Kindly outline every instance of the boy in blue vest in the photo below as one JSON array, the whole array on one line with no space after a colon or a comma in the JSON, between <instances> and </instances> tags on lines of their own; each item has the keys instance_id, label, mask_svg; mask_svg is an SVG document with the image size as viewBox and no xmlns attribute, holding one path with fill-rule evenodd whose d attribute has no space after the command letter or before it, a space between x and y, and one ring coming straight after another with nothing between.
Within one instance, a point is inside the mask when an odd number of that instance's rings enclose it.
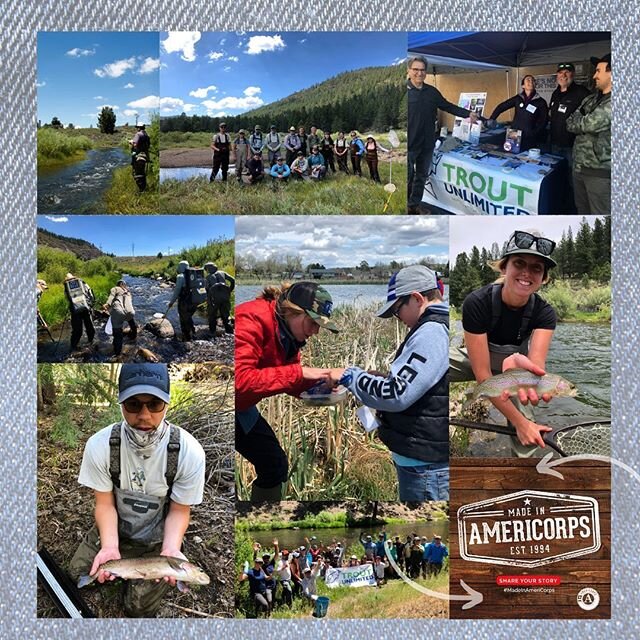
<instances>
[{"instance_id":1,"label":"boy in blue vest","mask_svg":"<svg viewBox=\"0 0 640 640\"><path fill-rule=\"evenodd\" d=\"M377 315L383 318L396 317L411 330L397 351L389 373L386 377L376 372L369 372L355 366L330 370L333 384L343 384L364 405L376 410L378 436L390 450L398 475L399 495L400 501L421 502L431 500L448 500L449 471L448 404L448 333L449 309L438 288L436 274L421 264L403 268L389 280L387 300Z\"/></svg>"}]
</instances>

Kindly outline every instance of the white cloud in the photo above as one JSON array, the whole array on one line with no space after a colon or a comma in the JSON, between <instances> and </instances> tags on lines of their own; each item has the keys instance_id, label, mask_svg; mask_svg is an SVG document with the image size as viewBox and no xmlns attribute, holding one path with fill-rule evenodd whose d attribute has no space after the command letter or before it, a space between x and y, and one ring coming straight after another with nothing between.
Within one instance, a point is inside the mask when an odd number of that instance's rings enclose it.
<instances>
[{"instance_id":1,"label":"white cloud","mask_svg":"<svg viewBox=\"0 0 640 640\"><path fill-rule=\"evenodd\" d=\"M136 65L136 57L132 57L127 59L118 60L112 63L107 64L100 68L94 70L95 75L101 78L109 77L110 78L116 78L121 76L129 70L133 70Z\"/></svg>"},{"instance_id":2,"label":"white cloud","mask_svg":"<svg viewBox=\"0 0 640 640\"><path fill-rule=\"evenodd\" d=\"M127 83L123 88L128 89L134 88L135 85L131 83Z\"/></svg>"},{"instance_id":3,"label":"white cloud","mask_svg":"<svg viewBox=\"0 0 640 640\"><path fill-rule=\"evenodd\" d=\"M65 223L69 221L69 218L65 216L45 216L46 219L52 222L57 223Z\"/></svg>"},{"instance_id":4,"label":"white cloud","mask_svg":"<svg viewBox=\"0 0 640 640\"><path fill-rule=\"evenodd\" d=\"M280 49L284 49L286 46L281 36L279 34L274 36L252 36L249 40L247 47L246 53L250 55L256 55L265 52L274 51Z\"/></svg>"},{"instance_id":5,"label":"white cloud","mask_svg":"<svg viewBox=\"0 0 640 640\"><path fill-rule=\"evenodd\" d=\"M138 69L138 73L143 74L150 73L157 70L160 66L160 59L155 59L151 57L147 57L142 63Z\"/></svg>"},{"instance_id":6,"label":"white cloud","mask_svg":"<svg viewBox=\"0 0 640 640\"><path fill-rule=\"evenodd\" d=\"M122 111L122 114L129 117L137 115L139 115L138 111L137 111L134 109L126 109Z\"/></svg>"},{"instance_id":7,"label":"white cloud","mask_svg":"<svg viewBox=\"0 0 640 640\"><path fill-rule=\"evenodd\" d=\"M39 88L46 86L46 82L44 81L40 82L37 82L36 85Z\"/></svg>"},{"instance_id":8,"label":"white cloud","mask_svg":"<svg viewBox=\"0 0 640 640\"><path fill-rule=\"evenodd\" d=\"M108 107L115 111L120 109L118 105L115 105L107 104L97 105L98 112L100 112L103 108Z\"/></svg>"},{"instance_id":9,"label":"white cloud","mask_svg":"<svg viewBox=\"0 0 640 640\"><path fill-rule=\"evenodd\" d=\"M202 105L206 107L208 111L229 110L246 110L256 108L264 104L263 100L261 98L254 96L249 96L241 98L228 96L217 101L213 100L206 100L202 102Z\"/></svg>"},{"instance_id":10,"label":"white cloud","mask_svg":"<svg viewBox=\"0 0 640 640\"><path fill-rule=\"evenodd\" d=\"M166 113L179 112L183 111L187 113L198 107L198 105L189 103L185 103L182 99L171 97L164 97L159 99L159 106L162 112Z\"/></svg>"},{"instance_id":11,"label":"white cloud","mask_svg":"<svg viewBox=\"0 0 640 640\"><path fill-rule=\"evenodd\" d=\"M228 114L224 111L218 111L220 112L212 113L211 116L214 117L226 117Z\"/></svg>"},{"instance_id":12,"label":"white cloud","mask_svg":"<svg viewBox=\"0 0 640 640\"><path fill-rule=\"evenodd\" d=\"M224 72L230 72L232 68L229 66L225 66L223 69Z\"/></svg>"},{"instance_id":13,"label":"white cloud","mask_svg":"<svg viewBox=\"0 0 640 640\"><path fill-rule=\"evenodd\" d=\"M224 52L215 51L211 51L207 54L207 58L208 58L210 63L214 62L224 57Z\"/></svg>"},{"instance_id":14,"label":"white cloud","mask_svg":"<svg viewBox=\"0 0 640 640\"><path fill-rule=\"evenodd\" d=\"M98 95L99 96L94 96L93 99L96 100L104 100L105 98L104 96Z\"/></svg>"},{"instance_id":15,"label":"white cloud","mask_svg":"<svg viewBox=\"0 0 640 640\"><path fill-rule=\"evenodd\" d=\"M399 56L394 59L390 64L392 66L400 65L405 63L407 59L405 56Z\"/></svg>"},{"instance_id":16,"label":"white cloud","mask_svg":"<svg viewBox=\"0 0 640 640\"><path fill-rule=\"evenodd\" d=\"M229 61L234 62L239 62L239 57L237 56L230 56L226 59Z\"/></svg>"},{"instance_id":17,"label":"white cloud","mask_svg":"<svg viewBox=\"0 0 640 640\"><path fill-rule=\"evenodd\" d=\"M158 96L150 95L143 98L129 102L127 106L138 109L158 109L160 104L160 100Z\"/></svg>"},{"instance_id":18,"label":"white cloud","mask_svg":"<svg viewBox=\"0 0 640 640\"><path fill-rule=\"evenodd\" d=\"M299 45L300 44L304 44L307 40L306 38L301 38L303 39L298 40Z\"/></svg>"},{"instance_id":19,"label":"white cloud","mask_svg":"<svg viewBox=\"0 0 640 640\"><path fill-rule=\"evenodd\" d=\"M243 92L245 96L254 96L261 93L261 88L256 86L249 86Z\"/></svg>"},{"instance_id":20,"label":"white cloud","mask_svg":"<svg viewBox=\"0 0 640 640\"><path fill-rule=\"evenodd\" d=\"M191 63L196 59L195 48L195 44L200 40L201 35L198 30L193 32L169 32L167 39L161 42L163 49L168 53L172 53L181 52L181 59Z\"/></svg>"},{"instance_id":21,"label":"white cloud","mask_svg":"<svg viewBox=\"0 0 640 640\"><path fill-rule=\"evenodd\" d=\"M70 57L82 57L91 56L95 54L95 49L88 49L74 48L68 51L64 54Z\"/></svg>"},{"instance_id":22,"label":"white cloud","mask_svg":"<svg viewBox=\"0 0 640 640\"><path fill-rule=\"evenodd\" d=\"M199 99L206 98L209 92L213 92L218 88L214 85L210 85L202 88L197 88L197 89L189 92L189 95Z\"/></svg>"}]
</instances>

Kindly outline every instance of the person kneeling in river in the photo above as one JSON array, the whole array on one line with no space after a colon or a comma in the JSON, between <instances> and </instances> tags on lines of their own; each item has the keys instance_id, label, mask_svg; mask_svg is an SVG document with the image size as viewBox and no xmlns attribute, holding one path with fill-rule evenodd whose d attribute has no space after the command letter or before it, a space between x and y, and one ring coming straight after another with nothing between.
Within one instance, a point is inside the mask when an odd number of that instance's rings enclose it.
<instances>
[{"instance_id":1,"label":"person kneeling in river","mask_svg":"<svg viewBox=\"0 0 640 640\"><path fill-rule=\"evenodd\" d=\"M260 414L257 405L260 400L283 392L296 397L321 381L328 381L329 369L300 366L300 351L309 339L317 334L322 326L335 334L339 330L331 319L332 299L325 289L313 282L298 282L280 288L266 287L258 299L239 304L236 309L235 382L236 399L235 436L236 450L255 467L257 477L252 484L251 501L281 501L283 485L288 480L288 459L269 423Z\"/></svg>"},{"instance_id":2,"label":"person kneeling in river","mask_svg":"<svg viewBox=\"0 0 640 640\"><path fill-rule=\"evenodd\" d=\"M434 272L421 264L403 268L389 280L387 300L377 315L383 318L396 317L411 329L397 351L388 376L366 371L355 366L330 370L333 384L343 384L363 405L377 410L378 425L377 434L391 451L398 478L399 500L406 501L448 500L449 486L448 384L447 380L449 335L449 307L443 301Z\"/></svg>"},{"instance_id":3,"label":"person kneeling in river","mask_svg":"<svg viewBox=\"0 0 640 640\"><path fill-rule=\"evenodd\" d=\"M526 369L537 375L544 375L546 359L556 325L556 315L554 309L538 295L537 291L549 280L549 270L557 265L551 257L556 242L543 237L537 230L513 231L499 262L490 265L502 275L494 282L472 292L465 298L462 307L462 320L465 348L455 347L450 350L450 382L475 380L480 384L492 376L514 368ZM511 438L513 454L519 457L541 456L540 448L545 447L541 432L551 431L549 427L535 423L530 403L536 406L540 400L534 388L519 390L518 398L499 397L490 400L515 429L515 435ZM543 394L542 399L547 402L552 398Z\"/></svg>"},{"instance_id":4,"label":"person kneeling in river","mask_svg":"<svg viewBox=\"0 0 640 640\"><path fill-rule=\"evenodd\" d=\"M93 490L95 495L95 525L86 535L71 560L69 572L74 579L84 574L97 575L97 582L102 583L117 578L100 567L110 560L160 555L186 559L181 550L185 532L189 524L191 506L202 502L205 476L205 455L201 446L189 433L167 421L165 416L170 399L170 385L167 366L162 364L124 364L120 370L118 399L124 420L108 426L90 437L85 447L78 482ZM176 584L175 578L165 577L163 581L130 580L125 584L124 609L128 617L151 617L155 615L167 590Z\"/></svg>"}]
</instances>

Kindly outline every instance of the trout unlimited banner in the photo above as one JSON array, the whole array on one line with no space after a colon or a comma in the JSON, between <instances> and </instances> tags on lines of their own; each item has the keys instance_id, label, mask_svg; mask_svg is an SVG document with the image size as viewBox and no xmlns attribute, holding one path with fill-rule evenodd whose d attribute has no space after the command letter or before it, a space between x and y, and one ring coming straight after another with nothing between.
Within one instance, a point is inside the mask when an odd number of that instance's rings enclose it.
<instances>
[{"instance_id":1,"label":"trout unlimited banner","mask_svg":"<svg viewBox=\"0 0 640 640\"><path fill-rule=\"evenodd\" d=\"M327 568L325 576L325 583L329 588L333 588L341 586L357 587L368 586L376 586L376 582L372 565L367 564L355 567L339 568L335 568L331 567Z\"/></svg>"},{"instance_id":2,"label":"trout unlimited banner","mask_svg":"<svg viewBox=\"0 0 640 640\"><path fill-rule=\"evenodd\" d=\"M443 153L436 151L433 157L433 163L425 186L424 201L455 213L466 214L505 215L537 215L540 189L544 175L540 174L538 165L523 163L515 168L504 166L508 159L485 156L481 159L473 159L468 155L471 151L456 152L452 151ZM515 155L512 161L517 162Z\"/></svg>"}]
</instances>

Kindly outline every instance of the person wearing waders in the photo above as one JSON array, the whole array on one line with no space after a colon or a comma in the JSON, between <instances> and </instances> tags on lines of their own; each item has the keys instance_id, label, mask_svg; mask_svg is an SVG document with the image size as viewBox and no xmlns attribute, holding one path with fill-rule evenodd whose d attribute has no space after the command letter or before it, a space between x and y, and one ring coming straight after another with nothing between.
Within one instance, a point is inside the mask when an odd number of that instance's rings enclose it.
<instances>
[{"instance_id":1,"label":"person wearing waders","mask_svg":"<svg viewBox=\"0 0 640 640\"><path fill-rule=\"evenodd\" d=\"M117 281L117 285L110 290L109 296L102 310L108 311L110 316L113 334L113 343L114 353L116 356L120 354L122 350L124 332L123 327L125 322L129 324L130 330L128 338L133 341L137 338L137 325L134 318L135 312L132 302L132 295L124 280Z\"/></svg>"},{"instance_id":2,"label":"person wearing waders","mask_svg":"<svg viewBox=\"0 0 640 640\"><path fill-rule=\"evenodd\" d=\"M242 175L248 161L249 155L249 144L246 138L245 131L241 128L238 133L238 136L235 140L233 145L235 156L235 169L237 181L242 183Z\"/></svg>"},{"instance_id":3,"label":"person wearing waders","mask_svg":"<svg viewBox=\"0 0 640 640\"><path fill-rule=\"evenodd\" d=\"M71 319L70 351L76 350L82 336L83 326L87 336L88 343L92 344L95 334L95 330L91 316L91 311L95 298L91 288L82 279L75 277L72 273L67 273L64 282L64 291L68 302Z\"/></svg>"},{"instance_id":4,"label":"person wearing waders","mask_svg":"<svg viewBox=\"0 0 640 640\"><path fill-rule=\"evenodd\" d=\"M558 264L551 256L555 248L555 242L542 236L538 230L529 229L524 231L516 230L511 234L499 261L488 264L500 275L494 283L482 287L468 294L462 304L462 319L464 346L450 348L450 382L475 381L479 384L493 376L515 368L526 369L536 375L544 375L547 355L553 338L557 320L555 311L537 292L549 279L549 270ZM519 389L516 397L500 396L489 400L515 430L511 440L512 454L518 457L541 457L544 452L543 432L550 431L549 427L535 422L532 405L537 405L540 399L548 403L552 397L545 393L540 398L534 387Z\"/></svg>"},{"instance_id":5,"label":"person wearing waders","mask_svg":"<svg viewBox=\"0 0 640 640\"><path fill-rule=\"evenodd\" d=\"M219 270L213 262L208 262L203 266L207 274L205 281L205 286L207 293L207 306L209 329L214 340L216 336L217 319L220 317L227 334L233 334L233 329L229 321L231 302L231 294L235 286L235 278L223 271Z\"/></svg>"},{"instance_id":6,"label":"person wearing waders","mask_svg":"<svg viewBox=\"0 0 640 640\"><path fill-rule=\"evenodd\" d=\"M377 143L375 139L371 136L368 136L365 145L365 158L368 166L371 179L376 182L380 183L381 181L378 170L378 150L388 153L390 151Z\"/></svg>"},{"instance_id":7,"label":"person wearing waders","mask_svg":"<svg viewBox=\"0 0 640 640\"><path fill-rule=\"evenodd\" d=\"M317 133L317 129L315 126L311 126L310 132L307 136L306 140L307 144L307 148L310 152L314 146L320 147L321 140Z\"/></svg>"},{"instance_id":8,"label":"person wearing waders","mask_svg":"<svg viewBox=\"0 0 640 640\"><path fill-rule=\"evenodd\" d=\"M167 311L178 300L178 311L182 336L182 340L186 342L191 340L196 331L193 316L200 302L194 299L192 292L192 288L188 280L188 274L190 267L188 261L184 260L178 264L177 269L178 273L174 290L173 295L169 303Z\"/></svg>"},{"instance_id":9,"label":"person wearing waders","mask_svg":"<svg viewBox=\"0 0 640 640\"><path fill-rule=\"evenodd\" d=\"M335 173L336 171L334 160L334 143L328 130L324 135L319 145L321 153L325 161L325 165L327 168L327 173L330 167L332 173Z\"/></svg>"},{"instance_id":10,"label":"person wearing waders","mask_svg":"<svg viewBox=\"0 0 640 640\"><path fill-rule=\"evenodd\" d=\"M284 146L286 150L286 164L290 167L297 155L299 151L301 151L302 142L296 131L294 126L290 126L288 135L285 137ZM275 156L275 160L277 161L279 156ZM303 157L305 154L303 151ZM272 167L276 165L272 165Z\"/></svg>"},{"instance_id":11,"label":"person wearing waders","mask_svg":"<svg viewBox=\"0 0 640 640\"><path fill-rule=\"evenodd\" d=\"M270 125L270 132L266 135L265 144L268 154L269 169L276 163L277 158L280 154L280 150L282 145L279 134L276 129L275 125Z\"/></svg>"},{"instance_id":12,"label":"person wearing waders","mask_svg":"<svg viewBox=\"0 0 640 640\"><path fill-rule=\"evenodd\" d=\"M349 173L347 164L349 147L349 143L345 136L344 131L339 131L337 137L335 144L335 152L338 164L338 169L348 175Z\"/></svg>"},{"instance_id":13,"label":"person wearing waders","mask_svg":"<svg viewBox=\"0 0 640 640\"><path fill-rule=\"evenodd\" d=\"M355 130L351 132L350 153L353 174L362 177L361 166L361 159L365 152L365 146Z\"/></svg>"},{"instance_id":14,"label":"person wearing waders","mask_svg":"<svg viewBox=\"0 0 640 640\"><path fill-rule=\"evenodd\" d=\"M255 125L254 130L249 139L250 149L252 154L259 154L262 159L262 153L264 146L264 140L261 129L260 125Z\"/></svg>"},{"instance_id":15,"label":"person wearing waders","mask_svg":"<svg viewBox=\"0 0 640 640\"><path fill-rule=\"evenodd\" d=\"M69 573L75 579L81 576L97 574L97 582L102 584L117 578L101 567L107 561L158 555L186 559L182 551L183 538L189 524L191 506L202 503L205 477L205 455L201 446L191 434L167 421L165 416L170 402L170 381L166 364L124 364L119 372L118 397L123 419L91 435L85 446L78 482L95 493L95 524L84 537L70 562ZM153 617L161 606L163 597L170 587L176 585L176 578L166 576L162 581L130 580L124 582L124 611L127 617Z\"/></svg>"},{"instance_id":16,"label":"person wearing waders","mask_svg":"<svg viewBox=\"0 0 640 640\"><path fill-rule=\"evenodd\" d=\"M255 557L253 567L249 568L247 560L242 573L239 578L239 582L248 581L249 583L250 596L254 604L256 618L260 613L264 613L266 617L270 614L272 602L271 601L272 595L270 590L266 586L269 578L264 570L264 560L260 557Z\"/></svg>"},{"instance_id":17,"label":"person wearing waders","mask_svg":"<svg viewBox=\"0 0 640 640\"><path fill-rule=\"evenodd\" d=\"M222 172L222 181L227 182L230 151L230 137L226 130L227 125L224 122L219 124L219 132L214 135L212 140L211 147L213 151L213 163L212 172L210 176L210 182L214 181L220 169Z\"/></svg>"},{"instance_id":18,"label":"person wearing waders","mask_svg":"<svg viewBox=\"0 0 640 640\"><path fill-rule=\"evenodd\" d=\"M363 405L376 410L377 436L389 448L397 472L400 501L421 502L435 500L449 500L449 394L447 382L449 338L449 309L438 288L435 272L422 265L411 265L394 274L388 284L387 301L376 314L382 318L397 318L410 330L396 353L387 376L355 366L331 371L332 383L344 385Z\"/></svg>"},{"instance_id":19,"label":"person wearing waders","mask_svg":"<svg viewBox=\"0 0 640 640\"><path fill-rule=\"evenodd\" d=\"M132 167L135 163L136 155L140 153L148 153L150 148L151 141L149 136L146 132L146 126L143 122L135 126L137 130L133 138L129 142L131 149L131 161Z\"/></svg>"}]
</instances>

